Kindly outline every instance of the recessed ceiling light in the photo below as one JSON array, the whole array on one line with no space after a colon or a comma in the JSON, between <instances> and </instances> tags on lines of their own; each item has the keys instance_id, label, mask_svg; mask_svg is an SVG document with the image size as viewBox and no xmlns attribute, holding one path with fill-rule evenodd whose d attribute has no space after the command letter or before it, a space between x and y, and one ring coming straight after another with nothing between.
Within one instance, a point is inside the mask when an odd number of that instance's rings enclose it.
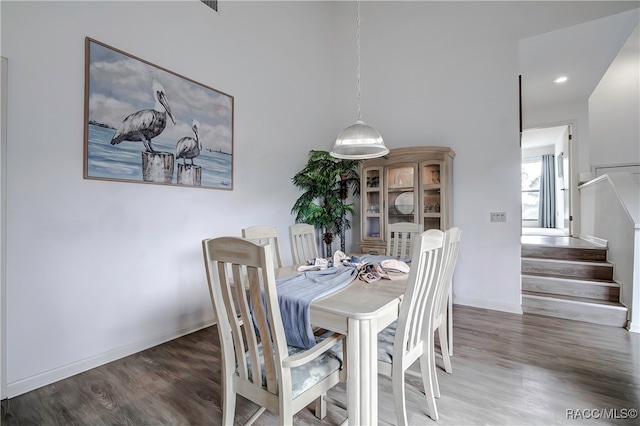
<instances>
[{"instance_id":1,"label":"recessed ceiling light","mask_svg":"<svg viewBox=\"0 0 640 426\"><path fill-rule=\"evenodd\" d=\"M554 83L563 83L567 81L569 79L565 76L561 76L553 80Z\"/></svg>"}]
</instances>

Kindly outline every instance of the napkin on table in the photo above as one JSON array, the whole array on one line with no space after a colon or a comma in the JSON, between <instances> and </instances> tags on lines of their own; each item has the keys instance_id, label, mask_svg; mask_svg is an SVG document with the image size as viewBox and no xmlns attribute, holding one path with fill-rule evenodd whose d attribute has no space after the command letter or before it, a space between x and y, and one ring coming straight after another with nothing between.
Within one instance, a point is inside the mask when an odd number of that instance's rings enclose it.
<instances>
[{"instance_id":1,"label":"napkin on table","mask_svg":"<svg viewBox=\"0 0 640 426\"><path fill-rule=\"evenodd\" d=\"M381 265L383 269L389 272L409 273L410 267L403 261L396 259L389 259L381 261Z\"/></svg>"}]
</instances>

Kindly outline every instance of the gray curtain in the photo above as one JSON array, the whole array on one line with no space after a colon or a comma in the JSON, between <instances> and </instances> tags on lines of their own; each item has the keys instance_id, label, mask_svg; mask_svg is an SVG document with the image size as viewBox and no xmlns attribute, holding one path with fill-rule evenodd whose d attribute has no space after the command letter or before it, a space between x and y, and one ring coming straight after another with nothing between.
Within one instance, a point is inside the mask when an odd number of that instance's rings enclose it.
<instances>
[{"instance_id":1,"label":"gray curtain","mask_svg":"<svg viewBox=\"0 0 640 426\"><path fill-rule=\"evenodd\" d=\"M539 204L539 213L538 217L539 227L544 228L556 228L555 183L555 163L553 154L542 155L542 166L540 183Z\"/></svg>"}]
</instances>

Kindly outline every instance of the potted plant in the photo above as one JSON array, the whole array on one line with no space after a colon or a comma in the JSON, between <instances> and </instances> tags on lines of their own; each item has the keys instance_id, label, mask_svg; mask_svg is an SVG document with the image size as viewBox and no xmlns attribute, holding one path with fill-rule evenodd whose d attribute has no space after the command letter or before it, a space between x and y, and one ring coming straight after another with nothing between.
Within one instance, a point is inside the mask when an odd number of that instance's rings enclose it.
<instances>
[{"instance_id":1,"label":"potted plant","mask_svg":"<svg viewBox=\"0 0 640 426\"><path fill-rule=\"evenodd\" d=\"M313 225L322 232L322 240L325 244L323 249L325 257L331 256L334 235L339 234L341 241L341 250L345 252L345 231L352 226L347 214L354 214L354 203L347 204L346 200L350 188L353 196L360 196L359 160L352 160L338 159L330 156L329 152L312 150L309 154L307 165L293 177L292 181L295 186L304 191L295 203L291 211L296 215L295 223L307 223Z\"/></svg>"}]
</instances>

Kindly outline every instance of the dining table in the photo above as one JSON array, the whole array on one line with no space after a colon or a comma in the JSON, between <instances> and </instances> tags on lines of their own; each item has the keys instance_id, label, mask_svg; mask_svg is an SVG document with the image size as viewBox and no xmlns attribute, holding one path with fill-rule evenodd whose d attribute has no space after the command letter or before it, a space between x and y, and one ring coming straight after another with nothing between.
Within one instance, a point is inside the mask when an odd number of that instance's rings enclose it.
<instances>
[{"instance_id":1,"label":"dining table","mask_svg":"<svg viewBox=\"0 0 640 426\"><path fill-rule=\"evenodd\" d=\"M377 359L378 333L398 318L401 303L407 283L408 274L389 272L389 279L367 282L357 278L343 288L311 302L309 310L312 325L343 334L346 338L347 392L347 409L348 423L352 425L378 425L378 384ZM295 265L278 269L276 276L283 277L298 273Z\"/></svg>"}]
</instances>

